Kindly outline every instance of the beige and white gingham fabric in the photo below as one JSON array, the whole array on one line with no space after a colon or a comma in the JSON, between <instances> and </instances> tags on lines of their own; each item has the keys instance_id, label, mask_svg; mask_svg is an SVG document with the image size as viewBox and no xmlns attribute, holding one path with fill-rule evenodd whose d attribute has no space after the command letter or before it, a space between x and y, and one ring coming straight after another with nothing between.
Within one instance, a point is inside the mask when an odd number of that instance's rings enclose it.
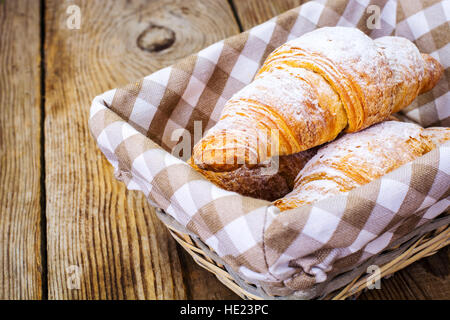
<instances>
[{"instance_id":1,"label":"beige and white gingham fabric","mask_svg":"<svg viewBox=\"0 0 450 320\"><path fill-rule=\"evenodd\" d=\"M446 211L450 203L450 144L445 145L373 182L347 193L279 214L272 210L269 202L246 197L218 188L192 169L182 160L172 155L171 151L180 141L196 143L202 135L194 134L195 121L201 121L204 132L216 122L225 103L235 92L250 82L268 54L286 41L323 26L348 26L357 27L373 38L393 34L406 37L415 42L419 49L438 59L445 69L444 77L434 90L421 96L403 112L405 117L424 126L450 126L450 1L373 0L331 1L311 1L234 37L228 38L126 87L113 90L96 97L91 108L90 127L100 149L115 168L116 177L125 183L129 189L142 191L153 205L161 208L212 248L239 275L251 282L261 285L271 294L286 294L310 289L316 284L330 280L333 276L350 269L387 248L397 239ZM380 13L379 26L372 18L377 9ZM190 156L183 153L184 160Z\"/></svg>"}]
</instances>

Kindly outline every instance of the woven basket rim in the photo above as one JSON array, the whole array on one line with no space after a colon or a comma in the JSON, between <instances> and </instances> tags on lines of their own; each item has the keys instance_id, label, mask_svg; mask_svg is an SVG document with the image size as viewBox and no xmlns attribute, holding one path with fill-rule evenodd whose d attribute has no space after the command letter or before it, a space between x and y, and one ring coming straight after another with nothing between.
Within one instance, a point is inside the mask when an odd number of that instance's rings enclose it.
<instances>
[{"instance_id":1,"label":"woven basket rim","mask_svg":"<svg viewBox=\"0 0 450 320\"><path fill-rule=\"evenodd\" d=\"M375 274L363 276L370 265L377 265L380 269L380 279L389 276L421 258L432 255L442 248L450 244L450 214L445 212L406 235L398 239L388 248L364 262L356 268L339 273L323 283L317 284L309 290L301 292L295 292L286 296L272 296L267 294L259 284L250 282L238 274L196 235L188 230L162 209L156 208L157 216L167 227L174 238L193 258L196 263L212 273L226 286L242 298L251 300L272 299L345 299L360 293L370 285L375 279Z\"/></svg>"}]
</instances>

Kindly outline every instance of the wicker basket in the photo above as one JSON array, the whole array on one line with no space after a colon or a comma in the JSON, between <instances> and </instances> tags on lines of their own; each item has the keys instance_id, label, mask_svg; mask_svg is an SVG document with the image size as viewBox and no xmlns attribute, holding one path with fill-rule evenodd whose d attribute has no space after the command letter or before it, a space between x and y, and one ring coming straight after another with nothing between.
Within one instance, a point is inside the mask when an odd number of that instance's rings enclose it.
<instances>
[{"instance_id":1,"label":"wicker basket","mask_svg":"<svg viewBox=\"0 0 450 320\"><path fill-rule=\"evenodd\" d=\"M250 300L275 299L304 299L315 298L331 300L344 300L352 297L356 297L378 279L385 278L423 258L434 254L440 249L450 244L450 216L447 212L430 222L422 226L406 236L397 240L393 246L354 269L341 274L317 286L310 297L294 295L280 297L267 295L259 285L245 281L237 274L209 247L205 244L195 235L188 231L180 224L158 207L156 211L158 216L167 227L173 237L193 258L196 263L213 274L226 286L242 298ZM367 266L374 265L380 266L379 272L371 274L366 274Z\"/></svg>"}]
</instances>

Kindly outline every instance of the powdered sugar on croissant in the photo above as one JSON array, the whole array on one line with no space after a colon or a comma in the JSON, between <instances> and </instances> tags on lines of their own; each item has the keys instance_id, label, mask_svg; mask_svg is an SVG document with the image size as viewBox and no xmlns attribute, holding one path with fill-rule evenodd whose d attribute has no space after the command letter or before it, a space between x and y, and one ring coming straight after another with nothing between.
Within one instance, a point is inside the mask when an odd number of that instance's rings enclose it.
<instances>
[{"instance_id":1,"label":"powdered sugar on croissant","mask_svg":"<svg viewBox=\"0 0 450 320\"><path fill-rule=\"evenodd\" d=\"M234 170L243 164L250 166L263 162L273 156L293 154L333 140L342 131L355 132L386 119L391 114L407 106L417 95L430 89L436 84L442 73L442 67L430 56L423 54L407 39L396 37L384 37L374 41L357 29L340 27L318 29L286 43L270 54L253 82L238 92L228 101L218 122L194 148L193 160L200 168L220 172ZM272 131L277 133L276 141L266 138Z\"/></svg>"},{"instance_id":2,"label":"powdered sugar on croissant","mask_svg":"<svg viewBox=\"0 0 450 320\"><path fill-rule=\"evenodd\" d=\"M450 140L450 128L437 128L425 129L415 124L392 121L388 121L373 126L357 133L349 133L321 148L316 155L309 161L296 178L294 190L283 198L273 202L281 211L295 208L299 206L317 201L333 195L348 191L365 184L382 176L408 162L412 161L428 152L440 144Z\"/></svg>"}]
</instances>

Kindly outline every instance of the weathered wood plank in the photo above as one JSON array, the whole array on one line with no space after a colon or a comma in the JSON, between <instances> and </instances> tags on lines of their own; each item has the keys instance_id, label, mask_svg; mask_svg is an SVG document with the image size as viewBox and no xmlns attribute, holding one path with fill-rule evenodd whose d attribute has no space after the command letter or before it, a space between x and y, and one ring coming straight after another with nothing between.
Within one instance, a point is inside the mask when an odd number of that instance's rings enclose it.
<instances>
[{"instance_id":1,"label":"weathered wood plank","mask_svg":"<svg viewBox=\"0 0 450 320\"><path fill-rule=\"evenodd\" d=\"M222 284L217 279L213 274L207 271L196 263L192 258L184 249L180 247L180 256L182 263L185 268L185 272L189 275L186 279L187 295L187 299L198 300L233 300L240 299L238 295L237 295Z\"/></svg>"},{"instance_id":2,"label":"weathered wood plank","mask_svg":"<svg viewBox=\"0 0 450 320\"><path fill-rule=\"evenodd\" d=\"M32 0L1 1L0 4L0 141L0 291L0 299L40 299L42 295L41 232L40 182L41 176L41 160L40 137L41 133L40 90L40 31L39 2Z\"/></svg>"},{"instance_id":3,"label":"weathered wood plank","mask_svg":"<svg viewBox=\"0 0 450 320\"><path fill-rule=\"evenodd\" d=\"M308 0L237 0L232 0L235 7L238 16L244 30L246 30L254 26L262 23L279 14L296 7L308 1Z\"/></svg>"},{"instance_id":4,"label":"weathered wood plank","mask_svg":"<svg viewBox=\"0 0 450 320\"><path fill-rule=\"evenodd\" d=\"M48 238L48 266L49 299L183 299L193 295L219 292L217 298L228 297L229 291L216 280L207 283L195 281L190 272L193 261L181 261L175 243L140 193L126 191L124 185L114 180L112 168L97 148L89 133L87 125L90 103L94 96L111 88L117 87L144 76L210 44L238 32L229 4L225 1L177 0L164 1L126 0L114 1L92 0L76 1L81 13L80 30L72 30L67 27L69 1L46 0L46 92L45 147ZM81 271L79 289L69 289L77 286L76 270Z\"/></svg>"},{"instance_id":5,"label":"weathered wood plank","mask_svg":"<svg viewBox=\"0 0 450 320\"><path fill-rule=\"evenodd\" d=\"M361 295L359 299L370 300L379 299L402 300L445 300L450 298L450 267L449 263L450 255L450 251L449 247L445 247L434 255L415 262L406 268L396 273L388 279L381 280L381 290L368 290Z\"/></svg>"}]
</instances>

